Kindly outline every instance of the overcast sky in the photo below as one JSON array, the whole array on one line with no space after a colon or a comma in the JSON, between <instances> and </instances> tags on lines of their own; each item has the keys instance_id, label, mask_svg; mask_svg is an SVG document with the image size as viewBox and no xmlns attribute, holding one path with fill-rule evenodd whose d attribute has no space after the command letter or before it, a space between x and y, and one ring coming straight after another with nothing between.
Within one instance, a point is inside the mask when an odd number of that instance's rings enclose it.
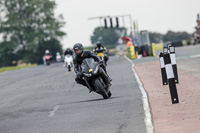
<instances>
[{"instance_id":1,"label":"overcast sky","mask_svg":"<svg viewBox=\"0 0 200 133\"><path fill-rule=\"evenodd\" d=\"M57 15L59 14L63 14L66 24L63 29L68 35L62 39L62 44L64 44L64 48L71 47L76 43L79 42L86 46L91 45L90 38L93 33L95 27L101 26L98 19L94 20L87 20L91 17L106 16L115 16L129 14L132 16L132 21L137 20L138 22L139 30L146 30L154 32L166 33L168 30L177 31L186 31L190 33L194 32L194 28L197 24L196 25L197 14L200 13L200 0L55 0L57 4L57 7L55 11ZM127 17L125 24L128 27L130 27L129 19ZM120 19L119 23L122 25L122 21Z\"/></svg>"}]
</instances>

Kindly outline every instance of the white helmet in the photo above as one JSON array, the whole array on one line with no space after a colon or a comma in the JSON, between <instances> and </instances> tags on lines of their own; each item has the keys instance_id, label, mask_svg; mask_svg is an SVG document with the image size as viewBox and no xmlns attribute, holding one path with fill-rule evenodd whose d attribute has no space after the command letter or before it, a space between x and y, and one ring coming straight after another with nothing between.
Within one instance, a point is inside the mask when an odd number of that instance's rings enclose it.
<instances>
[{"instance_id":1,"label":"white helmet","mask_svg":"<svg viewBox=\"0 0 200 133\"><path fill-rule=\"evenodd\" d=\"M45 53L48 54L49 52L49 50L46 50Z\"/></svg>"}]
</instances>

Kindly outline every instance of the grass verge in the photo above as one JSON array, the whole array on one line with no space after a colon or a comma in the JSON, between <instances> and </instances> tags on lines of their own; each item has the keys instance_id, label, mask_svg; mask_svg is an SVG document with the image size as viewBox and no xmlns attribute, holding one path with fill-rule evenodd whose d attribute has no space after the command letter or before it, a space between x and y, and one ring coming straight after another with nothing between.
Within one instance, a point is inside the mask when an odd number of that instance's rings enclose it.
<instances>
[{"instance_id":1,"label":"grass verge","mask_svg":"<svg viewBox=\"0 0 200 133\"><path fill-rule=\"evenodd\" d=\"M1 67L0 69L0 73L6 71L14 70L23 68L30 67L37 66L37 64L33 64L29 65L18 66L6 67Z\"/></svg>"}]
</instances>

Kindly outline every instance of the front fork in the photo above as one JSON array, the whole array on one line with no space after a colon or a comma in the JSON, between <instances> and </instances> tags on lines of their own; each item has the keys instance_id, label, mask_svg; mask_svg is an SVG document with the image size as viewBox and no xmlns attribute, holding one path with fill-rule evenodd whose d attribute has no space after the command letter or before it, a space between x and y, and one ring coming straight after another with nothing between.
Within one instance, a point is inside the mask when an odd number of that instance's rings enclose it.
<instances>
[{"instance_id":1,"label":"front fork","mask_svg":"<svg viewBox=\"0 0 200 133\"><path fill-rule=\"evenodd\" d=\"M110 81L109 78L105 72L103 68L100 67L99 71L103 80L108 87L110 85Z\"/></svg>"}]
</instances>

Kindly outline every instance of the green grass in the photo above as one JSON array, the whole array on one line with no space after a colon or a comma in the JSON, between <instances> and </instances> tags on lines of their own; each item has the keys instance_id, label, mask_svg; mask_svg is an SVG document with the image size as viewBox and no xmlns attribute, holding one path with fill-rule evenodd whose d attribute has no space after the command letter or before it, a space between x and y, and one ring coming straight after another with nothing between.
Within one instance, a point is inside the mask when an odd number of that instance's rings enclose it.
<instances>
[{"instance_id":1,"label":"green grass","mask_svg":"<svg viewBox=\"0 0 200 133\"><path fill-rule=\"evenodd\" d=\"M36 65L38 64L32 64L30 65L19 66L5 67L1 67L0 69L0 73L6 71L14 70L23 68L28 67L38 66Z\"/></svg>"}]
</instances>

